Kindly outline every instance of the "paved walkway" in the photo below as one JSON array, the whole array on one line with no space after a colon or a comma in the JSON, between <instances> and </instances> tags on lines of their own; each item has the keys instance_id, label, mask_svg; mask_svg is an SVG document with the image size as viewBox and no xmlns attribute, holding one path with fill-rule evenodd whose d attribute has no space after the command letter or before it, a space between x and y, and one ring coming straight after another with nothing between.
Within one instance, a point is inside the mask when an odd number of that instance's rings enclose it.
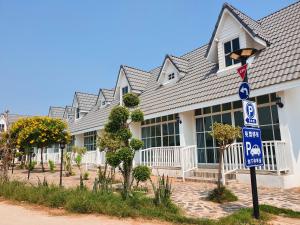
<instances>
[{"instance_id":1,"label":"paved walkway","mask_svg":"<svg viewBox=\"0 0 300 225\"><path fill-rule=\"evenodd\" d=\"M183 208L188 215L199 217L214 218L218 218L229 214L241 208L248 207L252 207L252 200L251 189L250 185L243 184L239 183L232 183L227 187L234 192L238 196L239 200L235 202L222 204L215 203L205 200L207 196L209 191L216 187L214 184L208 184L189 182L173 182L173 191L172 198L174 202ZM282 208L286 208L291 209L296 211L300 211L300 190L284 190L273 188L258 188L259 196L259 202L262 204L267 204L275 206Z\"/></svg>"}]
</instances>

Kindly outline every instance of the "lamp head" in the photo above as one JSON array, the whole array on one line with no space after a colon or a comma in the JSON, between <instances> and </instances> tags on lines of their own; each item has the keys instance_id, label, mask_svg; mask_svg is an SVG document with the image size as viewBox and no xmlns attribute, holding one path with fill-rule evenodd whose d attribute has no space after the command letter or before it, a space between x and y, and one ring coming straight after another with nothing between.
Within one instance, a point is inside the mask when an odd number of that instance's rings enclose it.
<instances>
[{"instance_id":1,"label":"lamp head","mask_svg":"<svg viewBox=\"0 0 300 225\"><path fill-rule=\"evenodd\" d=\"M244 48L242 49L241 49L234 51L229 54L229 56L231 59L238 60L242 58L246 59L253 55L257 52L257 49L253 48Z\"/></svg>"}]
</instances>

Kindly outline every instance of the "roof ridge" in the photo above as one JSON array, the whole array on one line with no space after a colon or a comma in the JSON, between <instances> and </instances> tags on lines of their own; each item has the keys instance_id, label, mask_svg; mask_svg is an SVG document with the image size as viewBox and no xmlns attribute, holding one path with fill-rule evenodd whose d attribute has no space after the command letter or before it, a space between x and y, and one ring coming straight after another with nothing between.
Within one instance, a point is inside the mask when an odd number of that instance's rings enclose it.
<instances>
[{"instance_id":1,"label":"roof ridge","mask_svg":"<svg viewBox=\"0 0 300 225\"><path fill-rule=\"evenodd\" d=\"M100 88L100 90L103 90L114 91L114 88L109 89L107 88Z\"/></svg>"},{"instance_id":2,"label":"roof ridge","mask_svg":"<svg viewBox=\"0 0 300 225\"><path fill-rule=\"evenodd\" d=\"M175 55L168 54L168 56L176 58L181 60L188 61L190 60L177 56L173 56Z\"/></svg>"},{"instance_id":3,"label":"roof ridge","mask_svg":"<svg viewBox=\"0 0 300 225\"><path fill-rule=\"evenodd\" d=\"M150 73L146 71L135 67L124 65L120 65L123 67L127 67L133 69L138 70L142 72L148 73Z\"/></svg>"},{"instance_id":4,"label":"roof ridge","mask_svg":"<svg viewBox=\"0 0 300 225\"><path fill-rule=\"evenodd\" d=\"M268 15L264 16L261 18L256 21L260 21L259 22L262 20L275 14L279 13L279 12L284 10L297 4L300 3L300 0L297 1L282 8L275 11Z\"/></svg>"},{"instance_id":5,"label":"roof ridge","mask_svg":"<svg viewBox=\"0 0 300 225\"><path fill-rule=\"evenodd\" d=\"M66 107L60 106L50 106L50 108L63 108L64 109Z\"/></svg>"},{"instance_id":6,"label":"roof ridge","mask_svg":"<svg viewBox=\"0 0 300 225\"><path fill-rule=\"evenodd\" d=\"M260 25L260 23L256 20L254 19L250 16L237 8L230 4L226 2L227 3L223 3L225 4L233 9L238 11L240 13L252 20Z\"/></svg>"},{"instance_id":7,"label":"roof ridge","mask_svg":"<svg viewBox=\"0 0 300 225\"><path fill-rule=\"evenodd\" d=\"M75 91L75 95L76 94L80 93L78 94L84 94L97 96L97 94L90 93L78 91Z\"/></svg>"}]
</instances>

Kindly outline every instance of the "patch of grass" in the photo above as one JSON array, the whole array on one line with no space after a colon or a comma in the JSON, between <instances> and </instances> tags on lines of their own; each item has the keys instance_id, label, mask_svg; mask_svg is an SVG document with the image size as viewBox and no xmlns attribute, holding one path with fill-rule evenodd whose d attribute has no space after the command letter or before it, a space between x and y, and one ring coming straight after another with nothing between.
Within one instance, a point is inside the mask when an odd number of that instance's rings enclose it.
<instances>
[{"instance_id":1,"label":"patch of grass","mask_svg":"<svg viewBox=\"0 0 300 225\"><path fill-rule=\"evenodd\" d=\"M133 218L140 217L148 219L159 219L175 223L186 224L209 225L224 225L247 224L251 224L255 225L262 224L266 224L270 217L268 213L279 215L283 214L289 216L298 218L300 216L300 212L296 212L289 210L279 209L275 207L265 206L261 206L261 220L256 220L252 218L252 209L242 209L231 215L217 220L194 218L184 216L180 209L171 202L167 204L155 205L153 199L148 197L141 193L134 193L131 197L124 201L119 193L113 193L99 192L95 193L85 188L82 189L78 188L67 189L52 185L45 186L41 185L37 186L33 186L22 182L14 181L10 182L0 182L0 196L8 199L42 205L56 208L61 207L68 211L78 213L97 213L120 217L131 217Z\"/></svg>"},{"instance_id":2,"label":"patch of grass","mask_svg":"<svg viewBox=\"0 0 300 225\"><path fill-rule=\"evenodd\" d=\"M212 190L209 194L207 198L210 202L211 201L219 203L230 202L237 201L238 199L238 197L228 189L224 188L226 187L221 187L220 189L216 188Z\"/></svg>"},{"instance_id":3,"label":"patch of grass","mask_svg":"<svg viewBox=\"0 0 300 225\"><path fill-rule=\"evenodd\" d=\"M252 215L253 215L253 213L252 209L246 208L242 209L241 209L237 212L236 212L229 216L225 217L222 218L217 221L216 224L221 225L229 225L242 224L249 225L261 225L268 224L267 222L270 218L270 217L267 213L261 212L260 215L260 219L258 220L254 219Z\"/></svg>"},{"instance_id":4,"label":"patch of grass","mask_svg":"<svg viewBox=\"0 0 300 225\"><path fill-rule=\"evenodd\" d=\"M275 215L283 216L293 218L300 218L300 212L291 210L289 209L279 208L274 206L266 205L260 205L260 207L261 211L262 211Z\"/></svg>"}]
</instances>

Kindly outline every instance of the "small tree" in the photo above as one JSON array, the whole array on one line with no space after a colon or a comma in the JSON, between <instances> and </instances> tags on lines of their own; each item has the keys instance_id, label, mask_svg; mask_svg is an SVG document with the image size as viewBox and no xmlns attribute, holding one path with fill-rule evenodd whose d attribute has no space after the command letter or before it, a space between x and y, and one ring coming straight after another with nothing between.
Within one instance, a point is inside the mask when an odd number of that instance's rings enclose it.
<instances>
[{"instance_id":1,"label":"small tree","mask_svg":"<svg viewBox=\"0 0 300 225\"><path fill-rule=\"evenodd\" d=\"M70 139L70 135L67 131L67 124L63 121L59 119L47 117L33 117L29 118L22 118L17 121L13 124L11 129L12 131L12 136L16 139L18 148L24 147L26 149L30 149L34 147L41 149L41 159L42 171L45 171L44 167L43 158L43 151L46 147L51 146L56 143L64 142L68 143Z\"/></svg>"},{"instance_id":2,"label":"small tree","mask_svg":"<svg viewBox=\"0 0 300 225\"><path fill-rule=\"evenodd\" d=\"M212 127L212 131L210 133L211 136L216 139L217 142L219 146L219 159L218 178L218 190L222 189L221 188L222 171L223 165L223 160L224 152L235 140L236 139L241 137L241 134L240 127L234 127L230 125L226 124L218 123L214 123Z\"/></svg>"},{"instance_id":3,"label":"small tree","mask_svg":"<svg viewBox=\"0 0 300 225\"><path fill-rule=\"evenodd\" d=\"M102 149L106 149L107 153L106 156L107 163L113 167L118 167L123 177L123 197L127 198L131 189L132 181L133 157L134 159L135 152L143 147L143 141L133 138L132 139L132 134L129 128L130 123L140 122L143 121L143 112L139 109L135 108L139 105L139 97L135 94L129 93L123 96L124 106L116 106L111 110L108 123L105 126L105 133L102 134L100 138L100 146Z\"/></svg>"}]
</instances>

